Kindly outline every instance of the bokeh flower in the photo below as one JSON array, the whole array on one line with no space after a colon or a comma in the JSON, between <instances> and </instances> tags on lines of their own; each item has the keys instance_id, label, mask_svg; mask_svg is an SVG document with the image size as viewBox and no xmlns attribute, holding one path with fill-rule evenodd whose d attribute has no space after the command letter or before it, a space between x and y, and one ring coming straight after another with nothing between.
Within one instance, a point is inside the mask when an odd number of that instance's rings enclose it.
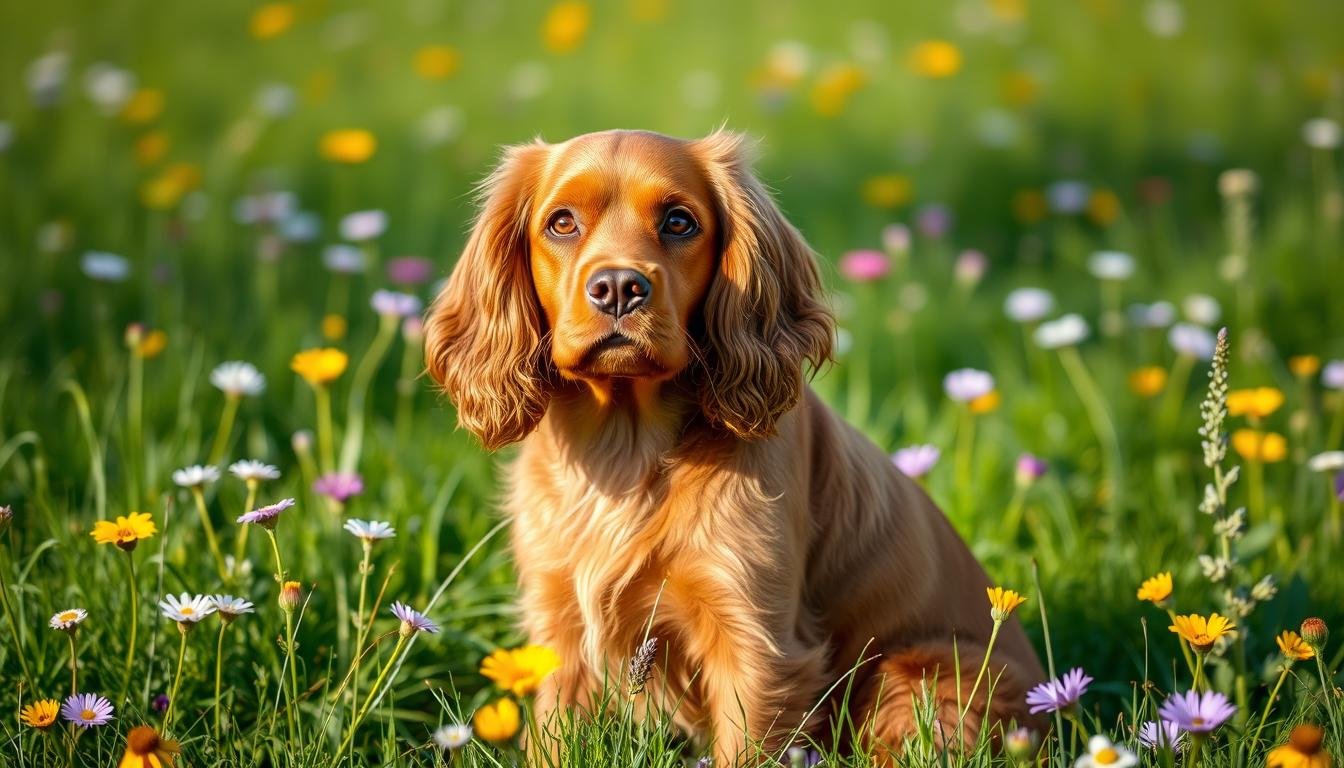
<instances>
[{"instance_id":1,"label":"bokeh flower","mask_svg":"<svg viewBox=\"0 0 1344 768\"><path fill-rule=\"evenodd\" d=\"M432 739L436 746L442 750L453 751L461 748L467 744L472 737L472 728L468 724L450 723L440 727L433 732Z\"/></svg>"},{"instance_id":2,"label":"bokeh flower","mask_svg":"<svg viewBox=\"0 0 1344 768\"><path fill-rule=\"evenodd\" d=\"M93 279L105 282L120 282L126 279L130 272L130 264L125 258L119 255L100 251L88 251L81 256L80 266L85 275Z\"/></svg>"},{"instance_id":3,"label":"bokeh flower","mask_svg":"<svg viewBox=\"0 0 1344 768\"><path fill-rule=\"evenodd\" d=\"M419 314L423 305L419 298L409 294L386 290L376 290L371 297L371 305L375 312L381 316L401 318L414 316Z\"/></svg>"},{"instance_id":4,"label":"bokeh flower","mask_svg":"<svg viewBox=\"0 0 1344 768\"><path fill-rule=\"evenodd\" d=\"M1137 600L1150 602L1159 607L1164 607L1171 596L1173 591L1173 581L1171 572L1162 572L1143 581L1137 591Z\"/></svg>"},{"instance_id":5,"label":"bokeh flower","mask_svg":"<svg viewBox=\"0 0 1344 768\"><path fill-rule=\"evenodd\" d=\"M1302 129L1303 140L1310 148L1326 151L1337 149L1341 144L1342 133L1340 123L1332 119L1322 117L1310 119L1304 123Z\"/></svg>"},{"instance_id":6,"label":"bokeh flower","mask_svg":"<svg viewBox=\"0 0 1344 768\"><path fill-rule=\"evenodd\" d=\"M1287 361L1288 368L1293 375L1299 378L1306 379L1311 377L1318 373L1321 367L1321 359L1318 355L1304 354L1289 357Z\"/></svg>"},{"instance_id":7,"label":"bokeh flower","mask_svg":"<svg viewBox=\"0 0 1344 768\"><path fill-rule=\"evenodd\" d=\"M332 472L320 476L313 484L312 488L314 492L343 504L348 499L361 493L364 488L362 479L358 474L352 473Z\"/></svg>"},{"instance_id":8,"label":"bokeh flower","mask_svg":"<svg viewBox=\"0 0 1344 768\"><path fill-rule=\"evenodd\" d=\"M968 249L959 253L954 261L953 272L955 283L964 288L969 289L979 284L988 268L988 261L983 251Z\"/></svg>"},{"instance_id":9,"label":"bokeh flower","mask_svg":"<svg viewBox=\"0 0 1344 768\"><path fill-rule=\"evenodd\" d=\"M1175 616L1169 630L1177 634L1192 646L1198 652L1207 653L1214 645L1219 640L1235 629L1235 625L1226 617L1213 613L1207 618L1197 614L1181 615Z\"/></svg>"},{"instance_id":10,"label":"bokeh flower","mask_svg":"<svg viewBox=\"0 0 1344 768\"><path fill-rule=\"evenodd\" d=\"M1130 390L1140 397L1151 398L1161 393L1166 385L1168 377L1166 369L1159 366L1147 366L1130 372L1128 379Z\"/></svg>"},{"instance_id":11,"label":"bokeh flower","mask_svg":"<svg viewBox=\"0 0 1344 768\"><path fill-rule=\"evenodd\" d=\"M330 131L322 136L319 147L321 156L332 162L351 165L360 164L369 160L376 152L378 143L374 134L365 129L343 129Z\"/></svg>"},{"instance_id":12,"label":"bokeh flower","mask_svg":"<svg viewBox=\"0 0 1344 768\"><path fill-rule=\"evenodd\" d=\"M131 729L127 736L127 748L117 768L172 768L175 758L180 752L180 745L174 740L162 738L153 727L141 725Z\"/></svg>"},{"instance_id":13,"label":"bokeh flower","mask_svg":"<svg viewBox=\"0 0 1344 768\"><path fill-rule=\"evenodd\" d=\"M931 444L918 444L899 449L890 457L894 466L904 474L913 479L921 478L929 472L936 464L941 454L940 448Z\"/></svg>"},{"instance_id":14,"label":"bokeh flower","mask_svg":"<svg viewBox=\"0 0 1344 768\"><path fill-rule=\"evenodd\" d=\"M501 743L509 741L517 734L520 724L520 711L518 705L510 698L502 698L491 704L487 704L477 709L473 717L474 731L478 737L492 743Z\"/></svg>"},{"instance_id":15,"label":"bokeh flower","mask_svg":"<svg viewBox=\"0 0 1344 768\"><path fill-rule=\"evenodd\" d=\"M1033 484L1048 471L1048 464L1044 459L1029 453L1024 453L1019 456L1015 465L1015 485L1020 488L1025 488Z\"/></svg>"},{"instance_id":16,"label":"bokeh flower","mask_svg":"<svg viewBox=\"0 0 1344 768\"><path fill-rule=\"evenodd\" d=\"M919 42L911 50L907 59L907 65L911 71L922 77L933 79L940 79L953 76L962 68L962 52L950 41L933 39Z\"/></svg>"},{"instance_id":17,"label":"bokeh flower","mask_svg":"<svg viewBox=\"0 0 1344 768\"><path fill-rule=\"evenodd\" d=\"M1046 289L1035 287L1023 287L1014 290L1007 295L1004 304L1004 312L1012 320L1019 323L1033 323L1042 320L1054 311L1055 303L1054 295Z\"/></svg>"},{"instance_id":18,"label":"bokeh flower","mask_svg":"<svg viewBox=\"0 0 1344 768\"><path fill-rule=\"evenodd\" d=\"M941 203L934 202L921 205L915 213L915 228L923 237L935 240L943 237L951 230L953 217L951 210Z\"/></svg>"},{"instance_id":19,"label":"bokeh flower","mask_svg":"<svg viewBox=\"0 0 1344 768\"><path fill-rule=\"evenodd\" d=\"M274 480L280 478L280 472L277 467L257 460L239 460L229 466L229 472L239 479L245 482L258 482L266 480Z\"/></svg>"},{"instance_id":20,"label":"bokeh flower","mask_svg":"<svg viewBox=\"0 0 1344 768\"><path fill-rule=\"evenodd\" d=\"M56 721L60 713L60 702L53 699L42 699L33 702L23 707L20 713L20 719L23 724L39 730L45 730L51 727Z\"/></svg>"},{"instance_id":21,"label":"bokeh flower","mask_svg":"<svg viewBox=\"0 0 1344 768\"><path fill-rule=\"evenodd\" d=\"M1123 281L1132 277L1135 269L1135 263L1133 257L1128 253L1117 251L1100 251L1092 253L1088 260L1088 268L1094 277L1101 280Z\"/></svg>"},{"instance_id":22,"label":"bokeh flower","mask_svg":"<svg viewBox=\"0 0 1344 768\"><path fill-rule=\"evenodd\" d=\"M1231 444L1235 451L1245 460L1266 463L1276 463L1287 457L1287 443L1284 436L1275 432L1267 432L1251 429L1239 429L1231 434Z\"/></svg>"},{"instance_id":23,"label":"bokeh flower","mask_svg":"<svg viewBox=\"0 0 1344 768\"><path fill-rule=\"evenodd\" d=\"M912 193L912 185L909 178L898 174L889 173L872 176L864 180L861 187L861 196L865 203L875 208L882 209L891 209L902 205L909 201Z\"/></svg>"},{"instance_id":24,"label":"bokeh flower","mask_svg":"<svg viewBox=\"0 0 1344 768\"><path fill-rule=\"evenodd\" d=\"M172 473L172 480L181 487L198 489L219 480L220 474L217 468L211 465L194 465L176 470Z\"/></svg>"},{"instance_id":25,"label":"bokeh flower","mask_svg":"<svg viewBox=\"0 0 1344 768\"><path fill-rule=\"evenodd\" d=\"M562 54L571 52L579 47L583 41L589 25L591 12L587 3L579 0L564 0L555 4L547 14L542 27L542 41L546 48L553 53Z\"/></svg>"},{"instance_id":26,"label":"bokeh flower","mask_svg":"<svg viewBox=\"0 0 1344 768\"><path fill-rule=\"evenodd\" d=\"M894 257L902 257L908 254L911 247L912 236L909 227L900 223L888 224L883 228L881 236L883 248L888 254Z\"/></svg>"},{"instance_id":27,"label":"bokeh flower","mask_svg":"<svg viewBox=\"0 0 1344 768\"><path fill-rule=\"evenodd\" d=\"M374 210L358 211L348 214L342 218L339 224L340 232L343 238L352 242L365 242L375 240L386 231L388 218L383 210Z\"/></svg>"},{"instance_id":28,"label":"bokeh flower","mask_svg":"<svg viewBox=\"0 0 1344 768\"><path fill-rule=\"evenodd\" d=\"M334 313L328 313L322 318L321 325L321 332L323 337L329 341L338 341L342 339L346 336L348 329L348 322L342 315Z\"/></svg>"},{"instance_id":29,"label":"bokeh flower","mask_svg":"<svg viewBox=\"0 0 1344 768\"><path fill-rule=\"evenodd\" d=\"M542 682L560 666L562 660L554 650L546 646L530 645L514 649L498 649L484 659L479 670L481 675L491 680L501 689L512 692L516 696L525 696L535 693Z\"/></svg>"},{"instance_id":30,"label":"bokeh flower","mask_svg":"<svg viewBox=\"0 0 1344 768\"><path fill-rule=\"evenodd\" d=\"M1334 473L1344 471L1344 451L1337 450L1323 452L1313 456L1307 461L1307 466L1311 471L1321 473Z\"/></svg>"},{"instance_id":31,"label":"bokeh flower","mask_svg":"<svg viewBox=\"0 0 1344 768\"><path fill-rule=\"evenodd\" d=\"M1202 734L1215 730L1235 714L1237 708L1230 703L1225 695L1216 691L1188 691L1183 693L1175 693L1168 697L1159 709L1159 716L1165 721L1172 722L1186 732Z\"/></svg>"},{"instance_id":32,"label":"bokeh flower","mask_svg":"<svg viewBox=\"0 0 1344 768\"><path fill-rule=\"evenodd\" d=\"M158 533L150 513L132 512L127 516L119 516L113 521L97 521L90 535L100 544L113 544L126 551L132 551L140 540L147 539Z\"/></svg>"},{"instance_id":33,"label":"bokeh flower","mask_svg":"<svg viewBox=\"0 0 1344 768\"><path fill-rule=\"evenodd\" d=\"M1128 308L1128 313L1132 323L1138 327L1155 329L1168 327L1175 322L1177 314L1175 306L1168 301L1159 301L1151 304L1135 303Z\"/></svg>"},{"instance_id":34,"label":"bokeh flower","mask_svg":"<svg viewBox=\"0 0 1344 768\"><path fill-rule=\"evenodd\" d=\"M1283 404L1285 399L1282 391L1272 387L1257 387L1259 388L1233 390L1227 393L1227 408L1229 416L1246 416L1254 420L1267 417L1279 409Z\"/></svg>"},{"instance_id":35,"label":"bokeh flower","mask_svg":"<svg viewBox=\"0 0 1344 768\"><path fill-rule=\"evenodd\" d=\"M401 256L389 260L386 266L386 273L390 281L396 284L407 286L421 285L430 281L434 273L434 265L432 261L424 257L412 256Z\"/></svg>"},{"instance_id":36,"label":"bokeh flower","mask_svg":"<svg viewBox=\"0 0 1344 768\"><path fill-rule=\"evenodd\" d=\"M242 361L229 361L217 365L210 373L210 383L228 396L238 398L257 395L265 390L266 378L253 364Z\"/></svg>"},{"instance_id":37,"label":"bokeh flower","mask_svg":"<svg viewBox=\"0 0 1344 768\"><path fill-rule=\"evenodd\" d=\"M1322 748L1324 733L1322 729L1314 724L1303 723L1294 727L1287 743L1279 746L1270 751L1266 759L1266 768L1330 768L1332 762L1330 754Z\"/></svg>"},{"instance_id":38,"label":"bokeh flower","mask_svg":"<svg viewBox=\"0 0 1344 768\"><path fill-rule=\"evenodd\" d=\"M1012 590L1006 590L998 586L985 589L991 606L991 617L994 622L1003 622L1020 606L1025 603L1027 598Z\"/></svg>"},{"instance_id":39,"label":"bokeh flower","mask_svg":"<svg viewBox=\"0 0 1344 768\"><path fill-rule=\"evenodd\" d=\"M1069 313L1055 320L1044 323L1037 327L1033 334L1033 338L1037 345L1044 349L1056 349L1075 345L1085 340L1091 332L1087 323L1080 315Z\"/></svg>"},{"instance_id":40,"label":"bokeh flower","mask_svg":"<svg viewBox=\"0 0 1344 768\"><path fill-rule=\"evenodd\" d=\"M447 45L430 45L420 48L415 54L413 60L413 68L419 76L427 80L442 80L452 76L457 71L460 60L460 54L457 49Z\"/></svg>"},{"instance_id":41,"label":"bokeh flower","mask_svg":"<svg viewBox=\"0 0 1344 768\"><path fill-rule=\"evenodd\" d=\"M848 251L842 255L839 261L838 268L842 276L854 282L869 282L881 279L890 271L890 262L888 256L883 251L868 249Z\"/></svg>"},{"instance_id":42,"label":"bokeh flower","mask_svg":"<svg viewBox=\"0 0 1344 768\"><path fill-rule=\"evenodd\" d=\"M1113 742L1105 735L1097 734L1089 739L1087 747L1088 751L1074 763L1075 768L1129 768L1138 764L1138 758L1133 752L1126 748Z\"/></svg>"},{"instance_id":43,"label":"bokeh flower","mask_svg":"<svg viewBox=\"0 0 1344 768\"><path fill-rule=\"evenodd\" d=\"M1204 326L1212 326L1218 322L1222 313L1221 305L1214 297L1200 293L1194 293L1186 296L1181 303L1182 312L1189 321Z\"/></svg>"},{"instance_id":44,"label":"bokeh flower","mask_svg":"<svg viewBox=\"0 0 1344 768\"><path fill-rule=\"evenodd\" d=\"M1326 363L1321 372L1321 382L1323 387L1334 390L1344 390L1344 360L1332 360Z\"/></svg>"},{"instance_id":45,"label":"bokeh flower","mask_svg":"<svg viewBox=\"0 0 1344 768\"><path fill-rule=\"evenodd\" d=\"M313 386L327 385L341 376L348 364L348 357L346 353L336 348L313 348L296 353L291 360L291 369Z\"/></svg>"},{"instance_id":46,"label":"bokeh flower","mask_svg":"<svg viewBox=\"0 0 1344 768\"><path fill-rule=\"evenodd\" d=\"M1178 751L1184 749L1185 734L1176 723L1163 720L1161 721L1147 721L1141 724L1137 735L1140 743L1150 749L1167 749Z\"/></svg>"},{"instance_id":47,"label":"bokeh flower","mask_svg":"<svg viewBox=\"0 0 1344 768\"><path fill-rule=\"evenodd\" d=\"M968 403L994 391L995 387L994 377L986 371L970 368L963 368L951 372L946 375L943 382L945 392L950 399L959 402Z\"/></svg>"},{"instance_id":48,"label":"bokeh flower","mask_svg":"<svg viewBox=\"0 0 1344 768\"><path fill-rule=\"evenodd\" d=\"M394 602L390 609L394 616L400 620L400 633L404 638L419 632L437 633L440 628L437 624L429 619L423 614L400 602Z\"/></svg>"},{"instance_id":49,"label":"bokeh flower","mask_svg":"<svg viewBox=\"0 0 1344 768\"><path fill-rule=\"evenodd\" d=\"M61 708L61 714L67 721L86 729L103 725L113 719L114 707L107 699L99 695L91 693L80 694L76 693L67 698Z\"/></svg>"},{"instance_id":50,"label":"bokeh flower","mask_svg":"<svg viewBox=\"0 0 1344 768\"><path fill-rule=\"evenodd\" d=\"M343 529L360 539L367 542L393 538L396 534L395 530L389 523L380 521L365 521L357 519L350 519L345 522Z\"/></svg>"},{"instance_id":51,"label":"bokeh flower","mask_svg":"<svg viewBox=\"0 0 1344 768\"><path fill-rule=\"evenodd\" d=\"M286 498L276 503L250 511L238 517L235 521L240 524L256 524L268 529L273 530L277 524L280 514L295 505L295 498Z\"/></svg>"},{"instance_id":52,"label":"bokeh flower","mask_svg":"<svg viewBox=\"0 0 1344 768\"><path fill-rule=\"evenodd\" d=\"M1202 326L1190 323L1175 323L1168 332L1168 340L1173 349L1179 354L1200 360L1212 360L1216 341L1214 335L1208 330Z\"/></svg>"},{"instance_id":53,"label":"bokeh flower","mask_svg":"<svg viewBox=\"0 0 1344 768\"><path fill-rule=\"evenodd\" d=\"M1082 668L1074 668L1060 677L1037 685L1028 692L1026 699L1031 714L1057 711L1075 706L1087 690L1093 678L1087 675Z\"/></svg>"},{"instance_id":54,"label":"bokeh flower","mask_svg":"<svg viewBox=\"0 0 1344 768\"><path fill-rule=\"evenodd\" d=\"M81 608L73 608L57 612L49 619L49 628L69 632L76 631L81 623L87 619L87 612Z\"/></svg>"},{"instance_id":55,"label":"bokeh flower","mask_svg":"<svg viewBox=\"0 0 1344 768\"><path fill-rule=\"evenodd\" d=\"M261 5L253 13L249 22L249 35L258 40L266 40L280 36L291 27L295 19L295 7L289 2L272 2Z\"/></svg>"}]
</instances>

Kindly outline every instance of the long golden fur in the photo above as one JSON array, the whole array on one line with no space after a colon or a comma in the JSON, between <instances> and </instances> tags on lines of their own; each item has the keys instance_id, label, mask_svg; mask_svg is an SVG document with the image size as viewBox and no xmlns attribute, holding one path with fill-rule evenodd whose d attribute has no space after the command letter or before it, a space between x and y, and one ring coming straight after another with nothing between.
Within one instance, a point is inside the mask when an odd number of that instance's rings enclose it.
<instances>
[{"instance_id":1,"label":"long golden fur","mask_svg":"<svg viewBox=\"0 0 1344 768\"><path fill-rule=\"evenodd\" d=\"M954 652L960 659L964 700L991 629L985 590L990 581L960 538L918 485L894 469L886 455L828 409L805 385L805 370L829 360L833 328L812 252L753 175L740 136L722 131L692 142L644 132L609 131L550 145L539 142L510 148L483 187L483 208L462 257L427 318L426 351L429 372L456 404L459 422L492 450L521 440L521 450L508 469L507 510L520 585L522 622L531 640L555 648L564 663L539 695L540 718L557 706L587 706L605 678L616 678L648 629L662 641L651 697L693 735L713 738L717 765L754 761L754 744L777 756L796 727L820 737L840 695L850 689L851 738L880 750L897 748L913 728L912 702L927 682L938 698L945 741L953 742L957 718ZM983 721L1026 720L1024 688L1043 677L1038 659L1015 619L1000 634L990 667L997 684L991 705L982 691L971 704L965 738L974 738ZM598 306L597 271L630 268L647 277L642 306L616 316ZM826 690L870 656L832 695Z\"/></svg>"}]
</instances>

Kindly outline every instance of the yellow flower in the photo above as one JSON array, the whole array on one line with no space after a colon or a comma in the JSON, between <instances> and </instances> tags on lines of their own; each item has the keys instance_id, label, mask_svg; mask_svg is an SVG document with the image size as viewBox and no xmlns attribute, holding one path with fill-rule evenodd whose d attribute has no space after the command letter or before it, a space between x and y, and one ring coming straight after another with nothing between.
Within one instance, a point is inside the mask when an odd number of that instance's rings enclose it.
<instances>
[{"instance_id":1,"label":"yellow flower","mask_svg":"<svg viewBox=\"0 0 1344 768\"><path fill-rule=\"evenodd\" d=\"M161 131L151 131L138 138L133 149L137 163L143 166L150 166L162 159L170 145L168 135Z\"/></svg>"},{"instance_id":2,"label":"yellow flower","mask_svg":"<svg viewBox=\"0 0 1344 768\"><path fill-rule=\"evenodd\" d=\"M340 377L346 368L348 361L348 357L345 352L334 348L315 348L296 353L291 360L291 369L313 386L324 385Z\"/></svg>"},{"instance_id":3,"label":"yellow flower","mask_svg":"<svg viewBox=\"0 0 1344 768\"><path fill-rule=\"evenodd\" d=\"M164 104L164 95L161 90L150 88L144 88L136 90L123 106L121 113L122 120L134 124L146 124L154 121L162 112Z\"/></svg>"},{"instance_id":4,"label":"yellow flower","mask_svg":"<svg viewBox=\"0 0 1344 768\"><path fill-rule=\"evenodd\" d=\"M1259 387L1259 388L1235 390L1229 392L1227 396L1227 408L1230 416L1240 416L1244 415L1254 419L1264 418L1275 412L1284 402L1284 394L1279 390L1272 387Z\"/></svg>"},{"instance_id":5,"label":"yellow flower","mask_svg":"<svg viewBox=\"0 0 1344 768\"><path fill-rule=\"evenodd\" d=\"M986 589L991 608L991 618L996 622L1003 622L1020 606L1025 602L1027 598L1012 590L1006 590L998 586Z\"/></svg>"},{"instance_id":6,"label":"yellow flower","mask_svg":"<svg viewBox=\"0 0 1344 768\"><path fill-rule=\"evenodd\" d=\"M377 139L371 132L361 129L345 129L330 131L323 135L320 144L320 154L329 161L347 164L359 164L367 161L377 150Z\"/></svg>"},{"instance_id":7,"label":"yellow flower","mask_svg":"<svg viewBox=\"0 0 1344 768\"><path fill-rule=\"evenodd\" d=\"M495 682L497 686L518 696L524 696L535 693L540 683L560 666L560 658L554 650L545 646L531 645L510 650L499 649L483 660L480 669L481 675Z\"/></svg>"},{"instance_id":8,"label":"yellow flower","mask_svg":"<svg viewBox=\"0 0 1344 768\"><path fill-rule=\"evenodd\" d=\"M282 34L290 28L295 20L295 10L292 4L284 2L275 2L260 6L252 15L249 24L249 31L252 37L259 40L272 39Z\"/></svg>"},{"instance_id":9,"label":"yellow flower","mask_svg":"<svg viewBox=\"0 0 1344 768\"><path fill-rule=\"evenodd\" d=\"M164 170L161 174L143 184L141 188L141 201L148 208L156 210L169 210L175 207L186 194L198 186L200 182L200 171L196 166L186 163L177 163Z\"/></svg>"},{"instance_id":10,"label":"yellow flower","mask_svg":"<svg viewBox=\"0 0 1344 768\"><path fill-rule=\"evenodd\" d=\"M132 551L139 541L150 538L158 532L150 513L132 512L127 516L119 516L113 521L97 521L90 534L98 544L113 544L126 551Z\"/></svg>"},{"instance_id":11,"label":"yellow flower","mask_svg":"<svg viewBox=\"0 0 1344 768\"><path fill-rule=\"evenodd\" d=\"M1284 630L1275 640L1285 658L1292 661L1300 661L1310 659L1315 656L1315 650L1297 633L1290 630Z\"/></svg>"},{"instance_id":12,"label":"yellow flower","mask_svg":"<svg viewBox=\"0 0 1344 768\"><path fill-rule=\"evenodd\" d=\"M1049 211L1046 196L1040 190L1032 189L1020 189L1013 196L1011 205L1014 217L1021 223L1030 224L1036 223L1044 219Z\"/></svg>"},{"instance_id":13,"label":"yellow flower","mask_svg":"<svg viewBox=\"0 0 1344 768\"><path fill-rule=\"evenodd\" d=\"M445 45L432 45L421 48L414 56L414 68L418 75L427 80L441 80L450 77L457 71L460 58L459 52L455 48Z\"/></svg>"},{"instance_id":14,"label":"yellow flower","mask_svg":"<svg viewBox=\"0 0 1344 768\"><path fill-rule=\"evenodd\" d=\"M1250 429L1238 429L1231 436L1231 445L1241 457L1249 461L1257 461L1265 463L1274 463L1283 460L1287 454L1287 443L1283 435L1273 432L1266 432Z\"/></svg>"},{"instance_id":15,"label":"yellow flower","mask_svg":"<svg viewBox=\"0 0 1344 768\"><path fill-rule=\"evenodd\" d=\"M897 174L881 174L867 179L863 184L861 194L865 203L875 208L884 209L895 208L909 201L912 194L912 186L910 181L907 177Z\"/></svg>"},{"instance_id":16,"label":"yellow flower","mask_svg":"<svg viewBox=\"0 0 1344 768\"><path fill-rule=\"evenodd\" d=\"M1296 376L1302 378L1307 378L1313 376L1320 370L1321 364L1321 360L1319 356L1313 355L1299 355L1288 358L1288 366L1291 372Z\"/></svg>"},{"instance_id":17,"label":"yellow flower","mask_svg":"<svg viewBox=\"0 0 1344 768\"><path fill-rule=\"evenodd\" d=\"M590 9L587 3L576 0L567 0L553 5L545 20L542 29L542 39L546 48L554 53L561 54L569 53L580 46L586 34L590 20Z\"/></svg>"},{"instance_id":18,"label":"yellow flower","mask_svg":"<svg viewBox=\"0 0 1344 768\"><path fill-rule=\"evenodd\" d=\"M118 768L172 768L175 756L181 751L176 741L162 738L154 728L142 725L131 729L127 737L127 748Z\"/></svg>"},{"instance_id":19,"label":"yellow flower","mask_svg":"<svg viewBox=\"0 0 1344 768\"><path fill-rule=\"evenodd\" d=\"M827 117L834 117L842 112L853 94L863 85L865 78L863 72L857 66L847 63L840 63L829 67L821 73L810 94L812 106L818 114Z\"/></svg>"},{"instance_id":20,"label":"yellow flower","mask_svg":"<svg viewBox=\"0 0 1344 768\"><path fill-rule=\"evenodd\" d=\"M510 699L504 697L493 704L488 704L478 709L474 715L473 720L475 734L484 740L497 743L510 740L517 733L520 723L520 714L518 705Z\"/></svg>"},{"instance_id":21,"label":"yellow flower","mask_svg":"<svg viewBox=\"0 0 1344 768\"><path fill-rule=\"evenodd\" d=\"M914 73L923 77L936 79L953 76L960 70L962 62L961 51L952 43L942 40L927 40L919 43L912 49L908 59L908 65Z\"/></svg>"},{"instance_id":22,"label":"yellow flower","mask_svg":"<svg viewBox=\"0 0 1344 768\"><path fill-rule=\"evenodd\" d=\"M1174 617L1174 624L1168 628L1184 639L1198 652L1207 653L1219 639L1236 627L1227 617L1214 613L1207 618L1194 614Z\"/></svg>"},{"instance_id":23,"label":"yellow flower","mask_svg":"<svg viewBox=\"0 0 1344 768\"><path fill-rule=\"evenodd\" d=\"M167 338L165 331L155 329L144 335L133 348L133 354L143 359L152 359L158 356L166 348Z\"/></svg>"},{"instance_id":24,"label":"yellow flower","mask_svg":"<svg viewBox=\"0 0 1344 768\"><path fill-rule=\"evenodd\" d=\"M1324 734L1320 728L1311 724L1300 724L1294 728L1287 743L1271 750L1266 759L1266 768L1330 768L1332 761L1329 753L1321 748Z\"/></svg>"},{"instance_id":25,"label":"yellow flower","mask_svg":"<svg viewBox=\"0 0 1344 768\"><path fill-rule=\"evenodd\" d=\"M345 318L341 315L333 313L329 313L323 317L321 325L321 330L323 337L330 341L337 341L344 338L347 332L348 324Z\"/></svg>"},{"instance_id":26,"label":"yellow flower","mask_svg":"<svg viewBox=\"0 0 1344 768\"><path fill-rule=\"evenodd\" d=\"M1001 396L998 390L991 390L990 392L975 398L968 402L968 409L973 414L984 414L989 413L997 409L1001 402Z\"/></svg>"},{"instance_id":27,"label":"yellow flower","mask_svg":"<svg viewBox=\"0 0 1344 768\"><path fill-rule=\"evenodd\" d=\"M1137 591L1137 599L1150 602L1161 607L1169 599L1173 591L1173 581L1171 572L1163 572L1145 580Z\"/></svg>"},{"instance_id":28,"label":"yellow flower","mask_svg":"<svg viewBox=\"0 0 1344 768\"><path fill-rule=\"evenodd\" d=\"M1129 386L1132 392L1142 397L1153 397L1162 392L1167 382L1168 374L1164 368L1156 366L1150 366L1134 370L1129 375Z\"/></svg>"},{"instance_id":29,"label":"yellow flower","mask_svg":"<svg viewBox=\"0 0 1344 768\"><path fill-rule=\"evenodd\" d=\"M21 710L20 719L26 725L44 731L55 723L59 714L60 702L50 699L42 699L28 705Z\"/></svg>"},{"instance_id":30,"label":"yellow flower","mask_svg":"<svg viewBox=\"0 0 1344 768\"><path fill-rule=\"evenodd\" d=\"M1094 192L1090 197L1086 209L1088 217L1096 224L1100 226L1107 226L1115 222L1122 210L1120 200L1115 193L1105 189L1101 189Z\"/></svg>"}]
</instances>

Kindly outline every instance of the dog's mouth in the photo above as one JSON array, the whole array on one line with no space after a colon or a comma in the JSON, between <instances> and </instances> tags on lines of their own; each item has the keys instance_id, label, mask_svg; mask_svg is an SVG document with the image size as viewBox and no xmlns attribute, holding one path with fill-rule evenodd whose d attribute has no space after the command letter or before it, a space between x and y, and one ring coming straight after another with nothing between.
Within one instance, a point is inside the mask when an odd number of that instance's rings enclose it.
<instances>
[{"instance_id":1,"label":"dog's mouth","mask_svg":"<svg viewBox=\"0 0 1344 768\"><path fill-rule=\"evenodd\" d=\"M582 375L604 378L617 377L641 378L662 375L663 368L647 345L628 335L613 331L590 346L584 354L578 372Z\"/></svg>"}]
</instances>

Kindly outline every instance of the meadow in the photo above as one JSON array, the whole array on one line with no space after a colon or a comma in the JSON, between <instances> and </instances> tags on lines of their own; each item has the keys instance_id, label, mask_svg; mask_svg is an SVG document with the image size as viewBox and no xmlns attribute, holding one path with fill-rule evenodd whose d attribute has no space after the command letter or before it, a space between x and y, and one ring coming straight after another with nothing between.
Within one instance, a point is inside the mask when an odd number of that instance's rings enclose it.
<instances>
[{"instance_id":1,"label":"meadow","mask_svg":"<svg viewBox=\"0 0 1344 768\"><path fill-rule=\"evenodd\" d=\"M1342 753L1344 622L1344 300L1344 193L1340 185L1344 6L1327 1L961 0L955 3L463 2L91 3L0 5L0 749L2 766L117 765L695 765L707 749L680 736L629 679L613 679L600 717L531 721L528 701L556 660L517 634L507 524L496 511L500 462L455 427L453 408L422 374L420 313L452 266L472 222L474 189L506 144L624 126L697 137L723 125L760 138L759 174L819 254L841 328L834 362L815 373L812 387L930 491L997 583L1024 596L993 607L1021 619L1053 675L1086 672L1041 693L1052 728L948 750L928 727L904 746L904 765L1327 766ZM869 753L821 736L767 757L784 765L872 765ZM520 746L528 729L548 729L565 747L528 761Z\"/></svg>"}]
</instances>

